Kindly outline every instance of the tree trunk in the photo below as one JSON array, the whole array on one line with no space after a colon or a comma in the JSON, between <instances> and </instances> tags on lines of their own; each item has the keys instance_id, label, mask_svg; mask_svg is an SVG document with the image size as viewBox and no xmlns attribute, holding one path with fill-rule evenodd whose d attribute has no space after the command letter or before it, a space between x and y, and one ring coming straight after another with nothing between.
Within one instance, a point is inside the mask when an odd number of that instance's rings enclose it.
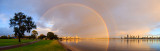
<instances>
[{"instance_id":1,"label":"tree trunk","mask_svg":"<svg viewBox=\"0 0 160 51\"><path fill-rule=\"evenodd\" d=\"M21 42L20 37L19 38L19 42Z\"/></svg>"}]
</instances>

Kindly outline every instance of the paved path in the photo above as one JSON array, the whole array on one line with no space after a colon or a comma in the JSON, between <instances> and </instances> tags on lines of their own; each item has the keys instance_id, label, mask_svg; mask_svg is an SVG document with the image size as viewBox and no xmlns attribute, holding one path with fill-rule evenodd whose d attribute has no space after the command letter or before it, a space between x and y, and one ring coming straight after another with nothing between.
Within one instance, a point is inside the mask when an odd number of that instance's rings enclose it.
<instances>
[{"instance_id":1,"label":"paved path","mask_svg":"<svg viewBox=\"0 0 160 51\"><path fill-rule=\"evenodd\" d=\"M5 50L15 48L24 46L32 44L37 42L41 40L37 40L37 41L30 42L21 44L13 45L8 46L4 46L0 47L0 51L3 50Z\"/></svg>"}]
</instances>

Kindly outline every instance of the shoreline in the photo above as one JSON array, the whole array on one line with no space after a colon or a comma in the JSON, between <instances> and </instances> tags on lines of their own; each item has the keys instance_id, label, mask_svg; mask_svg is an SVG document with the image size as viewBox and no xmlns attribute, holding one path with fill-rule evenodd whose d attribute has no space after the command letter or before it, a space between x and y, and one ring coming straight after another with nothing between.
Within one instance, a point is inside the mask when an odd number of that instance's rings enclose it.
<instances>
[{"instance_id":1,"label":"shoreline","mask_svg":"<svg viewBox=\"0 0 160 51\"><path fill-rule=\"evenodd\" d=\"M67 50L65 51L79 51L79 50L75 48L68 45L64 44L59 40L58 39L59 44Z\"/></svg>"}]
</instances>

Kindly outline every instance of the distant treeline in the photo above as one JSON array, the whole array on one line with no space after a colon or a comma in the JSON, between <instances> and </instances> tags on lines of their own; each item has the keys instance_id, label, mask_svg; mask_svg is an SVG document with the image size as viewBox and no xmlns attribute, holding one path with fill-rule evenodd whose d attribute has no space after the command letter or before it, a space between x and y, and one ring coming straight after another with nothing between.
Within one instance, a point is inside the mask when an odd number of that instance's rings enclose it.
<instances>
[{"instance_id":1,"label":"distant treeline","mask_svg":"<svg viewBox=\"0 0 160 51\"><path fill-rule=\"evenodd\" d=\"M39 34L41 35L37 37L37 36L33 34L30 36L23 36L22 39L39 39L43 40L41 39L46 40L58 39L58 36L52 32L48 32L47 35L47 36L43 34ZM4 36L0 36L0 39L18 39L18 36L14 36L10 37L8 34L8 36L2 35Z\"/></svg>"},{"instance_id":2,"label":"distant treeline","mask_svg":"<svg viewBox=\"0 0 160 51\"><path fill-rule=\"evenodd\" d=\"M0 39L16 39L19 38L15 36L13 37L3 35L3 36L0 37ZM35 37L33 36L23 36L24 39L35 39Z\"/></svg>"},{"instance_id":3,"label":"distant treeline","mask_svg":"<svg viewBox=\"0 0 160 51\"><path fill-rule=\"evenodd\" d=\"M0 37L0 39L13 39L15 37L8 37L4 35Z\"/></svg>"}]
</instances>

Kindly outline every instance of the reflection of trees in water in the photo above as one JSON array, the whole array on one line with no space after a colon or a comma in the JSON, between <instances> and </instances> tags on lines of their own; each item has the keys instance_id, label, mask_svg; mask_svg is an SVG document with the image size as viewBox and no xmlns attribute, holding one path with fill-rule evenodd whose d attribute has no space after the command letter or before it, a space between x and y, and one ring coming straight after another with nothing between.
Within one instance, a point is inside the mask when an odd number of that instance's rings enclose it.
<instances>
[{"instance_id":1,"label":"reflection of trees in water","mask_svg":"<svg viewBox=\"0 0 160 51\"><path fill-rule=\"evenodd\" d=\"M61 39L62 42L71 43L76 43L80 42L80 39Z\"/></svg>"}]
</instances>

